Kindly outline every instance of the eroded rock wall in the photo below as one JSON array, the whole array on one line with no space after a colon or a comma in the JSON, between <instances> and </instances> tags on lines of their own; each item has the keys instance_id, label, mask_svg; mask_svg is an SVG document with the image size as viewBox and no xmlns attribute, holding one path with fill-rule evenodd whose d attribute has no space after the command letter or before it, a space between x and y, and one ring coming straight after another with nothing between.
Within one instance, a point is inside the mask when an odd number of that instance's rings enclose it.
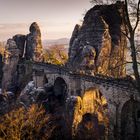
<instances>
[{"instance_id":1,"label":"eroded rock wall","mask_svg":"<svg viewBox=\"0 0 140 140\"><path fill-rule=\"evenodd\" d=\"M20 52L20 55L19 53L20 58L24 57L25 45L26 40L26 36L24 35L19 34L14 36L13 37L14 42L15 41L18 48Z\"/></svg>"},{"instance_id":2,"label":"eroded rock wall","mask_svg":"<svg viewBox=\"0 0 140 140\"><path fill-rule=\"evenodd\" d=\"M69 57L68 66L73 69L89 74L101 74L116 77L124 77L125 75L125 66L123 65L125 62L125 56L126 38L122 33L123 28L124 30L123 15L123 3L119 2L115 3L117 4L107 5L98 5L90 9L86 14L84 18L84 20L81 26L76 25L71 38L69 52ZM95 53L92 52L95 51Z\"/></svg>"},{"instance_id":3,"label":"eroded rock wall","mask_svg":"<svg viewBox=\"0 0 140 140\"><path fill-rule=\"evenodd\" d=\"M17 46L15 41L12 39L8 39L5 49L4 56L4 60L3 73L2 84L2 88L3 92L6 91L14 91L12 90L16 89L17 81L17 67L19 59L19 56L20 52Z\"/></svg>"},{"instance_id":4,"label":"eroded rock wall","mask_svg":"<svg viewBox=\"0 0 140 140\"><path fill-rule=\"evenodd\" d=\"M85 137L85 139L89 136L87 135L91 130L92 131L90 136L92 139L93 135L91 135L97 133L101 135L95 137L105 138L108 128L108 124L109 122L107 113L108 111L107 103L106 99L105 99L97 88L90 88L90 89L86 91L83 97L77 96L71 96L71 97L67 99L67 108L69 116L72 120L72 133L73 137L78 139L79 138ZM95 125L97 125L98 130L95 130ZM84 130L87 131L87 134L85 132L84 134ZM81 127L83 128L84 126L84 129L81 129ZM88 117L85 116L90 116L90 118ZM96 117L96 123L95 120L94 120ZM84 124L87 123L88 123L88 125Z\"/></svg>"},{"instance_id":5,"label":"eroded rock wall","mask_svg":"<svg viewBox=\"0 0 140 140\"><path fill-rule=\"evenodd\" d=\"M1 85L3 73L2 69L3 67L3 57L1 53L0 56L0 87L1 89Z\"/></svg>"}]
</instances>

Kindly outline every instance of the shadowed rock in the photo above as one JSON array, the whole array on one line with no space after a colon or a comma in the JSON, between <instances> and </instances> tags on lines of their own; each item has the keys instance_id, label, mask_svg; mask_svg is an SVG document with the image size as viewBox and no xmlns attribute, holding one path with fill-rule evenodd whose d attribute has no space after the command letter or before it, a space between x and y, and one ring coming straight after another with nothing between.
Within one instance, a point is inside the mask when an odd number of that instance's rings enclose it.
<instances>
[{"instance_id":1,"label":"shadowed rock","mask_svg":"<svg viewBox=\"0 0 140 140\"><path fill-rule=\"evenodd\" d=\"M17 46L20 51L20 57L23 57L25 48L26 36L24 35L17 34L19 35L15 35L13 38L13 39L16 43Z\"/></svg>"},{"instance_id":2,"label":"shadowed rock","mask_svg":"<svg viewBox=\"0 0 140 140\"><path fill-rule=\"evenodd\" d=\"M2 86L2 90L5 91L11 91L15 92L15 91L17 84L17 65L19 60L19 56L20 52L17 46L15 41L12 39L8 39L5 49L4 56L4 62L3 71Z\"/></svg>"}]
</instances>

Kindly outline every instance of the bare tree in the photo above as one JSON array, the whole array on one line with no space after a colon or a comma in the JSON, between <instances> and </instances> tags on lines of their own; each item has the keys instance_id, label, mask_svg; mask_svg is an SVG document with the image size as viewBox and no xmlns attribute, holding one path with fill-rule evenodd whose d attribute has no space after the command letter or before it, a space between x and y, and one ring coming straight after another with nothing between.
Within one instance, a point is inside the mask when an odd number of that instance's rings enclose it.
<instances>
[{"instance_id":1,"label":"bare tree","mask_svg":"<svg viewBox=\"0 0 140 140\"><path fill-rule=\"evenodd\" d=\"M137 1L139 2L134 1L130 1L129 4L127 0L125 0L125 16L126 14L125 18L126 24L128 28L128 31L126 35L129 41L131 50L131 54L133 67L134 75L136 80L136 84L138 88L139 92L140 90L140 74L138 70L138 66L137 53L136 48L137 48L136 44L135 39L136 30L139 24L140 16L140 0ZM135 12L131 12L133 9L134 11ZM132 13L129 13L129 10L130 8L130 12ZM135 11L136 9L136 13ZM134 14L134 18L133 16Z\"/></svg>"},{"instance_id":2,"label":"bare tree","mask_svg":"<svg viewBox=\"0 0 140 140\"><path fill-rule=\"evenodd\" d=\"M138 67L139 62L138 61L138 54L140 54L139 49L140 51L138 43L136 41L136 37L139 32L139 31L138 27L139 29L140 13L140 0L124 0L124 21L126 26L125 31L122 31L126 36L129 42L130 46L131 55L132 59L132 66L136 82L136 86L138 89L140 93L140 73ZM95 5L96 4L108 4L116 2L116 0L91 0L90 2Z\"/></svg>"}]
</instances>

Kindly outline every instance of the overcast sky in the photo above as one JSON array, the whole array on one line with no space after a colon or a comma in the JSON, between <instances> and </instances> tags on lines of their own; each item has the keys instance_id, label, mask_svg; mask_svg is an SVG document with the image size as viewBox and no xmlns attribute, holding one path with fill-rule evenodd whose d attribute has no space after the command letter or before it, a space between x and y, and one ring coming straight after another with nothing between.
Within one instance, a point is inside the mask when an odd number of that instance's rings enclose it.
<instances>
[{"instance_id":1,"label":"overcast sky","mask_svg":"<svg viewBox=\"0 0 140 140\"><path fill-rule=\"evenodd\" d=\"M91 7L91 5L88 0L0 0L0 40L5 40L15 34L21 33L23 34L28 33L28 28L31 23L35 21L38 22L39 25L41 29L43 39L54 39L66 37L69 38L74 27L77 22L78 24L83 17L82 14Z\"/></svg>"}]
</instances>

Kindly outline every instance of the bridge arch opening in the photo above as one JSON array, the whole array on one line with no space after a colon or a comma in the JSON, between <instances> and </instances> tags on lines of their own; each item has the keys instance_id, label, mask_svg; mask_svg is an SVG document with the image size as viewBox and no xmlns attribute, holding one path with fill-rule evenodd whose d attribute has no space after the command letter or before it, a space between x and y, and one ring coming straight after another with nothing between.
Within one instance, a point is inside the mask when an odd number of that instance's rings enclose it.
<instances>
[{"instance_id":1,"label":"bridge arch opening","mask_svg":"<svg viewBox=\"0 0 140 140\"><path fill-rule=\"evenodd\" d=\"M54 94L60 101L64 102L67 96L67 85L64 79L60 77L57 77L54 83Z\"/></svg>"},{"instance_id":2,"label":"bridge arch opening","mask_svg":"<svg viewBox=\"0 0 140 140\"><path fill-rule=\"evenodd\" d=\"M137 139L140 139L140 102L136 101L132 98L124 104L122 109L121 112L121 140Z\"/></svg>"}]
</instances>

